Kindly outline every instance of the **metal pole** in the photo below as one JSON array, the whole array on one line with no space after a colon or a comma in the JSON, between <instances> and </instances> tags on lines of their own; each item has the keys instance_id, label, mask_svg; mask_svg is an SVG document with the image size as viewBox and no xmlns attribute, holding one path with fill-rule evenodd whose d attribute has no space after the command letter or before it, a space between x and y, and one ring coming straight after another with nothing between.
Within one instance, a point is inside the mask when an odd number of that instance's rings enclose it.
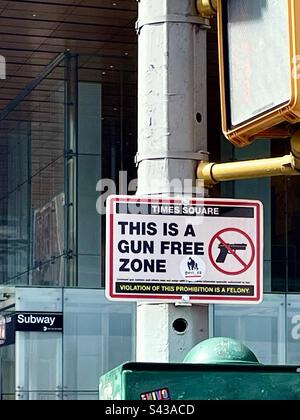
<instances>
[{"instance_id":1,"label":"metal pole","mask_svg":"<svg viewBox=\"0 0 300 420\"><path fill-rule=\"evenodd\" d=\"M66 203L66 224L67 228L65 237L66 245L66 264L65 268L66 278L65 285L70 286L77 286L78 282L78 252L77 230L78 226L77 203L78 161L78 83L78 56L70 54L66 56L65 69L65 107L66 105L65 114L65 181Z\"/></svg>"},{"instance_id":2,"label":"metal pole","mask_svg":"<svg viewBox=\"0 0 300 420\"><path fill-rule=\"evenodd\" d=\"M140 0L137 27L139 38L139 82L138 105L139 112L138 123L138 195L192 195L192 190L181 187L188 179L195 184L198 151L206 149L206 34L207 20L198 17L194 0ZM137 305L137 360L141 362L181 362L187 353L194 345L208 336L208 306L202 305L185 306L170 304L143 304Z\"/></svg>"}]
</instances>

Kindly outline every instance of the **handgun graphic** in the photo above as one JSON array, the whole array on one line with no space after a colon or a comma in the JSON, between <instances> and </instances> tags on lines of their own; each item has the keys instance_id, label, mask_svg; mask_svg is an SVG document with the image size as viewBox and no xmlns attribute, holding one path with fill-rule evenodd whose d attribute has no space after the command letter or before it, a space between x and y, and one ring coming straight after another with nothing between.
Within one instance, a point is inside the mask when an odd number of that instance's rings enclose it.
<instances>
[{"instance_id":1,"label":"handgun graphic","mask_svg":"<svg viewBox=\"0 0 300 420\"><path fill-rule=\"evenodd\" d=\"M216 262L219 263L224 263L226 259L228 254L234 254L236 250L237 251L242 250L246 250L247 246L248 245L243 243L241 244L226 244L226 247L225 244L221 243L218 247L220 249L220 253L217 258Z\"/></svg>"}]
</instances>

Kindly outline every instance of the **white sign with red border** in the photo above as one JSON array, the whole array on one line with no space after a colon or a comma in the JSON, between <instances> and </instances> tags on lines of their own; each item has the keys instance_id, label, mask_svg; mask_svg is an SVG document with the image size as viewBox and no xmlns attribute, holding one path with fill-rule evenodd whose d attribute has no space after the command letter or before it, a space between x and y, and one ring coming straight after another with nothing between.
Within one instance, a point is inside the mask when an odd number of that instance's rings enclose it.
<instances>
[{"instance_id":1,"label":"white sign with red border","mask_svg":"<svg viewBox=\"0 0 300 420\"><path fill-rule=\"evenodd\" d=\"M201 198L184 199L178 198L143 198L132 196L109 196L107 204L106 295L109 300L134 301L143 301L207 303L244 303L251 304L260 303L263 298L263 207L261 201L244 200Z\"/></svg>"}]
</instances>

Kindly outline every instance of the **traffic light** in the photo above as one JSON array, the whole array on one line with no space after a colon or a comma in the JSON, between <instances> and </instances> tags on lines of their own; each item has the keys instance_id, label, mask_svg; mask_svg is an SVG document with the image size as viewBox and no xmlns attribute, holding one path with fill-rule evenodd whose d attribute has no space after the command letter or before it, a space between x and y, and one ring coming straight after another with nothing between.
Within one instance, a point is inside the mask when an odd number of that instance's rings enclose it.
<instances>
[{"instance_id":1,"label":"traffic light","mask_svg":"<svg viewBox=\"0 0 300 420\"><path fill-rule=\"evenodd\" d=\"M222 126L225 136L234 144L238 146L244 146L248 144L263 131L268 130L270 138L279 128L288 129L291 125L300 121L300 0L218 0L218 20L222 121Z\"/></svg>"}]
</instances>

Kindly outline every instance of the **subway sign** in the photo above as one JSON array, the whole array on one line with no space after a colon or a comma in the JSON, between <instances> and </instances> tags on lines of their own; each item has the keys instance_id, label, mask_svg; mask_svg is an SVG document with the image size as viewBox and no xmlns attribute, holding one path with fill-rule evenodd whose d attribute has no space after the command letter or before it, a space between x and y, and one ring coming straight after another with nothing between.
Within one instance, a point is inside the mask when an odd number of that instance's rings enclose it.
<instances>
[{"instance_id":1,"label":"subway sign","mask_svg":"<svg viewBox=\"0 0 300 420\"><path fill-rule=\"evenodd\" d=\"M15 321L16 331L22 331L45 332L59 332L63 331L63 314L54 312L55 313L35 312L17 312L15 315Z\"/></svg>"}]
</instances>

